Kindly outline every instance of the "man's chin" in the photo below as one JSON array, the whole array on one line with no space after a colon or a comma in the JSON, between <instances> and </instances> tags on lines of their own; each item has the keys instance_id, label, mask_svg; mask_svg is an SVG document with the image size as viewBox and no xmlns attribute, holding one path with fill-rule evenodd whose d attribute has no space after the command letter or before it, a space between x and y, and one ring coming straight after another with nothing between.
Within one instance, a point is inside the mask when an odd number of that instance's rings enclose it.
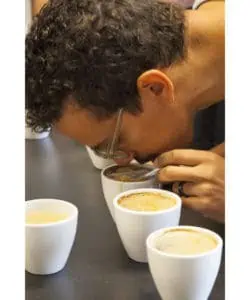
<instances>
[{"instance_id":1,"label":"man's chin","mask_svg":"<svg viewBox=\"0 0 250 300\"><path fill-rule=\"evenodd\" d=\"M160 155L165 152L167 152L176 149L184 149L191 148L189 147L193 144L191 142L188 142L177 145L174 147L168 148L165 150L161 152L145 156L139 154L134 156L134 158L138 163L143 164L144 164L148 162L153 161Z\"/></svg>"},{"instance_id":2,"label":"man's chin","mask_svg":"<svg viewBox=\"0 0 250 300\"><path fill-rule=\"evenodd\" d=\"M159 154L155 154L145 157L135 156L135 159L138 163L143 164L147 163L148 162L153 161L157 158Z\"/></svg>"}]
</instances>

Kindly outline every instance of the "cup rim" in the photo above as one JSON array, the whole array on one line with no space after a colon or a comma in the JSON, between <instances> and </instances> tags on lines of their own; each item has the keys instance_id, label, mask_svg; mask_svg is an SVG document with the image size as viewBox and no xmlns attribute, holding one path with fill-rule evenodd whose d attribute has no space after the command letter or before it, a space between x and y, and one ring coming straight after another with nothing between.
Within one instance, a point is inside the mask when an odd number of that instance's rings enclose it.
<instances>
[{"instance_id":1,"label":"cup rim","mask_svg":"<svg viewBox=\"0 0 250 300\"><path fill-rule=\"evenodd\" d=\"M133 189L120 193L114 198L113 203L114 208L121 211L134 215L138 215L143 216L143 215L148 216L152 215L154 216L163 214L167 212L169 213L177 209L181 208L182 204L182 201L180 197L176 194L172 192L158 188L139 188L137 189ZM140 211L132 210L125 208L118 204L118 202L120 198L131 194L146 193L146 192L162 194L166 194L169 196L174 197L176 201L175 205L167 209L156 211Z\"/></svg>"},{"instance_id":2,"label":"cup rim","mask_svg":"<svg viewBox=\"0 0 250 300\"><path fill-rule=\"evenodd\" d=\"M40 202L44 201L57 202L57 203L60 202L74 209L73 213L67 218L59 221L49 223L39 224L31 223L33 224L26 223L26 220L25 223L25 227L39 228L44 227L58 226L73 220L74 219L78 217L78 207L70 202L64 200L53 198L36 198L34 199L33 199L25 201L25 216L26 214L26 208L29 203Z\"/></svg>"},{"instance_id":3,"label":"cup rim","mask_svg":"<svg viewBox=\"0 0 250 300\"><path fill-rule=\"evenodd\" d=\"M90 157L90 155L93 155L93 158L98 159L99 159L106 162L110 162L111 164L110 163L107 167L106 165L105 168L110 167L108 166L114 165L114 160L110 159L107 158L107 159L101 157L96 154L95 153L89 146L85 145L85 147Z\"/></svg>"},{"instance_id":4,"label":"cup rim","mask_svg":"<svg viewBox=\"0 0 250 300\"><path fill-rule=\"evenodd\" d=\"M160 256L175 259L184 259L182 260L195 259L200 258L208 255L212 255L213 253L217 252L220 247L221 249L223 245L223 241L219 234L209 229L202 227L196 226L182 225L178 225L180 226L175 226L165 227L157 230L153 232L147 237L146 242L147 250L150 250L156 254ZM169 231L175 230L176 229L181 229L192 230L198 232L204 232L210 235L214 238L215 238L218 243L215 248L199 254L186 255L182 254L176 254L168 253L158 250L153 243L161 234L166 232Z\"/></svg>"},{"instance_id":5,"label":"cup rim","mask_svg":"<svg viewBox=\"0 0 250 300\"><path fill-rule=\"evenodd\" d=\"M156 179L153 176L148 178L147 180L139 181L135 181L129 182L117 180L113 179L109 177L104 174L106 170L110 168L116 166L120 166L117 164L114 164L110 165L102 169L101 173L101 177L105 178L112 182L116 183L129 184L134 184L150 182L154 181ZM153 169L148 166L144 166L144 167L149 169L149 170ZM138 164L135 163L131 163L136 165ZM140 165L139 163L138 165Z\"/></svg>"}]
</instances>

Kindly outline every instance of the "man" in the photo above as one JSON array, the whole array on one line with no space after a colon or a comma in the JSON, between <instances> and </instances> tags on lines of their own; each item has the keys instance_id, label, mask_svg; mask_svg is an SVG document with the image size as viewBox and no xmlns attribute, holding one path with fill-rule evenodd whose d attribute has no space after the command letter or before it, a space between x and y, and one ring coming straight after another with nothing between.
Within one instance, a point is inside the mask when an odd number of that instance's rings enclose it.
<instances>
[{"instance_id":1,"label":"man","mask_svg":"<svg viewBox=\"0 0 250 300\"><path fill-rule=\"evenodd\" d=\"M31 1L32 11L32 16L34 16L38 14L42 6L48 2L47 0L28 0Z\"/></svg>"},{"instance_id":2,"label":"man","mask_svg":"<svg viewBox=\"0 0 250 300\"><path fill-rule=\"evenodd\" d=\"M26 39L26 105L29 112L29 121L33 128L40 127L45 129L52 125L63 134L83 144L89 145L101 156L114 158L118 163L127 164L135 157L140 163L156 159L155 164L161 168L158 175L160 181L165 183L174 182L173 189L182 196L184 204L218 221L224 221L224 168L223 145L212 150L215 152L184 149L190 147L193 137L193 123L198 112L216 104L224 98L224 2L207 1L195 11L183 9L171 3L152 0L110 0L104 1L98 0L86 1L76 0L68 1L59 0L50 2L41 10Z\"/></svg>"}]
</instances>

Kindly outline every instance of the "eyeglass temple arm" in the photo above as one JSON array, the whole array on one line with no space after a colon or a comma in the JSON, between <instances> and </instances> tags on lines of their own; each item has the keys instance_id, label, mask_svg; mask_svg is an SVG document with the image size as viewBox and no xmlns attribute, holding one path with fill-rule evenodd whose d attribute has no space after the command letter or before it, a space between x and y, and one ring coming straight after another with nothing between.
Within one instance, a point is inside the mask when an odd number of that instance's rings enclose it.
<instances>
[{"instance_id":1,"label":"eyeglass temple arm","mask_svg":"<svg viewBox=\"0 0 250 300\"><path fill-rule=\"evenodd\" d=\"M120 133L121 124L123 109L120 109L118 113L118 115L115 129L112 141L108 146L107 153L108 157L112 156L114 152L114 148L116 144L118 137L119 131Z\"/></svg>"}]
</instances>

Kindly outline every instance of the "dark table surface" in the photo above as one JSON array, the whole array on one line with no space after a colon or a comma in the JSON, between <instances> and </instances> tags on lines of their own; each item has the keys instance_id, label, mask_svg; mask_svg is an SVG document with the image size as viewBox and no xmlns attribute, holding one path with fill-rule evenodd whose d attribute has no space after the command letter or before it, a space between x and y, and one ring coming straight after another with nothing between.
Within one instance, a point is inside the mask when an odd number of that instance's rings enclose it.
<instances>
[{"instance_id":1,"label":"dark table surface","mask_svg":"<svg viewBox=\"0 0 250 300\"><path fill-rule=\"evenodd\" d=\"M79 207L79 224L75 242L66 267L60 272L54 275L46 276L36 276L26 273L26 300L119 300L160 300L149 271L147 264L136 263L128 258L124 250L113 222L105 203L102 193L100 177L100 171L94 168L84 147L77 144L55 133L50 137L44 140L26 140L26 200L37 198L56 198L70 201ZM224 226L207 219L192 211L183 208L181 224L202 226L213 230L218 233L224 238ZM219 274L212 293L209 300L224 300L224 256L223 258Z\"/></svg>"}]
</instances>

